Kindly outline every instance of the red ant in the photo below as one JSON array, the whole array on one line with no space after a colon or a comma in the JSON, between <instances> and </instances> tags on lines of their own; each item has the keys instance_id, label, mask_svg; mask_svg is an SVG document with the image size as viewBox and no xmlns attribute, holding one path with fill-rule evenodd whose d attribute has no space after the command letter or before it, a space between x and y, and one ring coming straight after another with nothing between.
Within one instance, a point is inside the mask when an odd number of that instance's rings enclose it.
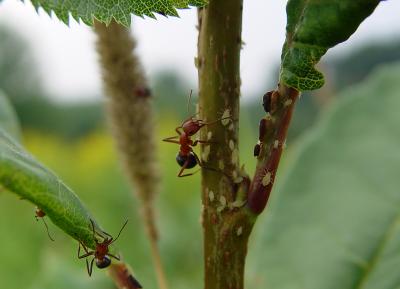
<instances>
[{"instance_id":1,"label":"red ant","mask_svg":"<svg viewBox=\"0 0 400 289\"><path fill-rule=\"evenodd\" d=\"M35 214L36 221L39 221L39 218L43 221L44 225L45 225L48 236L49 237L51 241L55 241L51 236L49 232L49 231L46 221L45 222L44 218L46 215L46 213L42 210L40 208L36 207Z\"/></svg>"},{"instance_id":2,"label":"red ant","mask_svg":"<svg viewBox=\"0 0 400 289\"><path fill-rule=\"evenodd\" d=\"M176 158L177 163L182 167L178 174L178 177L192 176L195 173L182 174L185 169L190 169L198 165L201 167L205 168L203 164L200 160L196 153L193 151L193 147L200 143L209 144L214 142L200 140L192 141L191 137L197 133L202 127L216 123L222 120L231 118L230 116L221 118L211 122L207 123L200 119L197 119L192 116L187 119L183 121L181 125L175 128L178 135L176 136L170 137L163 139L163 141L173 143L180 145L180 148ZM188 109L189 111L189 105L192 94L192 90L189 97ZM179 141L174 139L179 138Z\"/></svg>"},{"instance_id":3,"label":"red ant","mask_svg":"<svg viewBox=\"0 0 400 289\"><path fill-rule=\"evenodd\" d=\"M107 235L102 242L98 242L95 236L96 235L95 228L93 220L90 219L91 225L92 225L93 235L96 243L96 247L94 251L89 251L85 245L81 242L79 242L78 253L78 259L86 258L86 265L89 277L92 273L93 265L94 261L96 261L96 266L100 269L108 267L111 263L111 257L119 261L121 256L116 256L109 253L109 249L108 247L118 239L121 233L126 225L128 221L128 219L124 224L120 230L116 238L115 239L107 233L103 231L102 232ZM80 256L80 254L81 245L86 253ZM89 264L87 257L92 256L94 257L92 259Z\"/></svg>"}]
</instances>

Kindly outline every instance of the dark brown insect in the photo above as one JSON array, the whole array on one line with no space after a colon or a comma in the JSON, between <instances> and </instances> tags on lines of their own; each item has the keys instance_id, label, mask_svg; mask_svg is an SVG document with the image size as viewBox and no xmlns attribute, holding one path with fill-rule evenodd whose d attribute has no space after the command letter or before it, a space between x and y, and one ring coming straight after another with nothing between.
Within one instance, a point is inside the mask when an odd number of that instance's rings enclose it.
<instances>
[{"instance_id":1,"label":"dark brown insect","mask_svg":"<svg viewBox=\"0 0 400 289\"><path fill-rule=\"evenodd\" d=\"M253 155L256 157L258 157L260 155L261 149L261 145L258 141L257 143L254 147Z\"/></svg>"},{"instance_id":2,"label":"dark brown insect","mask_svg":"<svg viewBox=\"0 0 400 289\"><path fill-rule=\"evenodd\" d=\"M266 113L270 113L271 111L271 98L273 91L268 91L270 92L265 93L263 97L263 107Z\"/></svg>"},{"instance_id":3,"label":"dark brown insect","mask_svg":"<svg viewBox=\"0 0 400 289\"><path fill-rule=\"evenodd\" d=\"M254 148L254 156L257 157L260 155L262 144L263 146L263 140L264 140L267 128L267 119L263 118L260 120L259 127L259 139L257 143Z\"/></svg>"},{"instance_id":4,"label":"dark brown insect","mask_svg":"<svg viewBox=\"0 0 400 289\"><path fill-rule=\"evenodd\" d=\"M209 125L214 124L222 120L231 118L230 116L221 118L211 122L207 123L200 119L196 119L193 115L187 119L179 126L174 129L178 135L170 137L163 139L163 141L173 143L180 145L180 148L176 158L177 163L182 167L178 174L178 177L183 177L193 175L194 173L183 174L184 170L192 168L198 165L204 168L202 163L197 155L193 150L193 147L200 143L207 144L214 143L210 141L200 140L192 141L191 137L197 133L202 127ZM190 93L189 102L191 95Z\"/></svg>"},{"instance_id":5,"label":"dark brown insect","mask_svg":"<svg viewBox=\"0 0 400 289\"><path fill-rule=\"evenodd\" d=\"M91 277L94 260L97 267L101 269L108 267L111 263L111 258L118 260L120 260L120 256L116 256L110 253L109 252L109 246L117 240L126 225L128 220L124 223L117 236L115 239L112 236L105 232L102 232L106 235L102 242L98 242L96 236L95 228L93 220L90 220L92 227L93 233L93 237L96 241L96 247L94 251L89 251L87 247L81 242L79 242L78 253L78 259L86 258L86 265L89 277L90 275ZM81 245L84 250L86 254L80 255L80 254ZM93 256L92 261L91 259L90 263L86 257Z\"/></svg>"},{"instance_id":6,"label":"dark brown insect","mask_svg":"<svg viewBox=\"0 0 400 289\"><path fill-rule=\"evenodd\" d=\"M46 222L44 218L46 215L46 213L42 210L40 208L36 207L35 211L35 215L36 221L39 221L39 217L42 220L44 225L45 225L48 236L51 241L55 241L51 236L49 232L49 230Z\"/></svg>"},{"instance_id":7,"label":"dark brown insect","mask_svg":"<svg viewBox=\"0 0 400 289\"><path fill-rule=\"evenodd\" d=\"M149 88L145 87L140 87L136 88L134 92L137 97L144 98L149 97L151 94L151 92Z\"/></svg>"}]
</instances>

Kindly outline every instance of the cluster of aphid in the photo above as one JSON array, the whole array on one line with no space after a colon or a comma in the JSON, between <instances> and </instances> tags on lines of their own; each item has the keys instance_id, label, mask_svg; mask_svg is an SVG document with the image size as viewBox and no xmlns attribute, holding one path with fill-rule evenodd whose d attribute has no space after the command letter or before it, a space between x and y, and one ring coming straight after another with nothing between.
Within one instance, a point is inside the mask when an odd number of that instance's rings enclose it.
<instances>
[{"instance_id":1,"label":"cluster of aphid","mask_svg":"<svg viewBox=\"0 0 400 289\"><path fill-rule=\"evenodd\" d=\"M263 106L264 110L267 114L268 115L272 113L276 108L277 97L278 99L279 95L280 94L276 91L270 91L266 93L265 93L263 97ZM267 129L267 119L264 118L260 120L259 127L259 138L257 143L254 148L254 156L257 157L261 154L261 150Z\"/></svg>"},{"instance_id":2,"label":"cluster of aphid","mask_svg":"<svg viewBox=\"0 0 400 289\"><path fill-rule=\"evenodd\" d=\"M209 139L205 140L199 140L193 141L191 138L203 127L207 125L213 124L219 121L225 121L232 118L229 116L225 116L225 112L223 117L212 122L207 123L200 119L196 119L193 115L187 119L179 126L175 130L178 135L163 139L163 141L173 143L180 145L180 148L176 158L177 163L181 166L181 170L178 173L178 177L183 177L193 175L194 173L183 174L185 169L190 169L198 165L203 168L205 168L197 154L193 151L193 147L199 143L208 144L212 143ZM277 106L277 100L279 97L279 91L268 91L263 97L263 107L268 116L275 111ZM268 120L264 118L260 120L259 127L259 138L257 144L255 145L253 154L256 157L260 156L261 151L267 130ZM274 146L275 147L280 144L275 141ZM191 95L190 93L189 102L190 102Z\"/></svg>"},{"instance_id":3,"label":"cluster of aphid","mask_svg":"<svg viewBox=\"0 0 400 289\"><path fill-rule=\"evenodd\" d=\"M119 237L121 233L125 227L128 221L125 222L119 232L116 238L113 237L106 232L102 231L102 235L96 232L94 222L90 218L91 227L93 234L93 239L95 240L96 244L95 250L90 251L82 242L79 242L78 251L78 258L81 259L85 258L88 275L91 276L94 262L98 268L102 269L110 266L111 262L111 258L118 260L120 260L120 256L113 255L109 251L109 246L115 242ZM50 236L47 225L44 219L46 214L41 208L36 208L35 212L35 216L36 220L42 219L47 231L49 238L53 241L55 240ZM132 288L142 288L139 282L131 275L129 275L129 282L131 282ZM81 246L86 253L80 254ZM101 242L98 241L96 235L102 238ZM89 262L88 257L93 257Z\"/></svg>"}]
</instances>

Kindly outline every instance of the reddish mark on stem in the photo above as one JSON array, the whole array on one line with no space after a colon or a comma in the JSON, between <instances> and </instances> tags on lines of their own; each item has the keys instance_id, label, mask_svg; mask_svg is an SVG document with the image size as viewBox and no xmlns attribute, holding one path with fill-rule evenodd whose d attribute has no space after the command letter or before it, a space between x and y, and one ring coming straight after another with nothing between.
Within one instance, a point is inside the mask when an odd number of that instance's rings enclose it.
<instances>
[{"instance_id":1,"label":"reddish mark on stem","mask_svg":"<svg viewBox=\"0 0 400 289\"><path fill-rule=\"evenodd\" d=\"M268 201L273 185L276 173L282 153L282 146L275 147L273 142L269 150L269 157L265 160L264 164L257 169L253 181L250 186L247 205L254 213L259 214L263 211ZM287 92L288 94L288 99L292 101L290 105L283 108L285 110L281 119L277 122L278 126L275 131L274 138L276 140L283 144L286 138L288 129L293 112L294 103L299 93L296 90L289 88ZM265 186L263 183L263 178L266 173L270 173L270 181Z\"/></svg>"},{"instance_id":2,"label":"reddish mark on stem","mask_svg":"<svg viewBox=\"0 0 400 289\"><path fill-rule=\"evenodd\" d=\"M134 289L139 289L143 287L141 285L138 281L131 273L127 266L123 263L117 263L119 264L114 264L111 266L109 271L111 276L116 282L118 284L119 288Z\"/></svg>"}]
</instances>

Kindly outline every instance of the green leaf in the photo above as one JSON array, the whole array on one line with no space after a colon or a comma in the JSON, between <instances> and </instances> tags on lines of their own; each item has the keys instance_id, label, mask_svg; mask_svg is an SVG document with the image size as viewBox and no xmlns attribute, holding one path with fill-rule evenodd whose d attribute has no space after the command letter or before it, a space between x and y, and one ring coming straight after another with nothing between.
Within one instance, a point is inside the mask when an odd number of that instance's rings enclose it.
<instances>
[{"instance_id":1,"label":"green leaf","mask_svg":"<svg viewBox=\"0 0 400 289\"><path fill-rule=\"evenodd\" d=\"M271 206L267 210L265 229L258 248L253 251L257 274L250 279L261 282L253 288L280 289L385 289L400 288L400 184L399 180L400 164L400 100L399 96L400 86L400 64L388 67L376 73L363 84L345 92L340 101L304 141L294 165L273 195Z\"/></svg>"},{"instance_id":2,"label":"green leaf","mask_svg":"<svg viewBox=\"0 0 400 289\"><path fill-rule=\"evenodd\" d=\"M324 54L332 47L347 40L356 30L363 20L373 12L380 0L289 0L287 7L287 16L286 39L282 50L280 78L281 82L300 91L317 89L323 86L324 82L323 74L314 68Z\"/></svg>"},{"instance_id":3,"label":"green leaf","mask_svg":"<svg viewBox=\"0 0 400 289\"><path fill-rule=\"evenodd\" d=\"M4 130L0 128L0 186L4 187L7 191L13 192L19 195L21 199L25 199L33 203L45 212L52 222L63 230L75 239L83 243L90 248L94 248L95 241L90 220L94 219L79 199L70 188L66 185L52 172L37 161L19 144L10 137ZM102 231L95 222L95 231L102 235Z\"/></svg>"},{"instance_id":4,"label":"green leaf","mask_svg":"<svg viewBox=\"0 0 400 289\"><path fill-rule=\"evenodd\" d=\"M117 0L31 0L36 9L42 7L49 15L53 11L57 17L68 25L70 15L78 21L80 19L89 26L93 25L94 18L103 23L109 24L113 19L117 22L126 26L130 26L132 13L139 16L147 16L155 19L154 13L157 13L168 16L178 16L176 9L188 8L190 6L195 6L200 7L207 4L207 0L127 0L123 1Z\"/></svg>"},{"instance_id":5,"label":"green leaf","mask_svg":"<svg viewBox=\"0 0 400 289\"><path fill-rule=\"evenodd\" d=\"M21 139L20 125L19 124L16 113L13 108L11 104L5 95L0 91L0 127L7 131L11 136L20 141Z\"/></svg>"}]
</instances>

